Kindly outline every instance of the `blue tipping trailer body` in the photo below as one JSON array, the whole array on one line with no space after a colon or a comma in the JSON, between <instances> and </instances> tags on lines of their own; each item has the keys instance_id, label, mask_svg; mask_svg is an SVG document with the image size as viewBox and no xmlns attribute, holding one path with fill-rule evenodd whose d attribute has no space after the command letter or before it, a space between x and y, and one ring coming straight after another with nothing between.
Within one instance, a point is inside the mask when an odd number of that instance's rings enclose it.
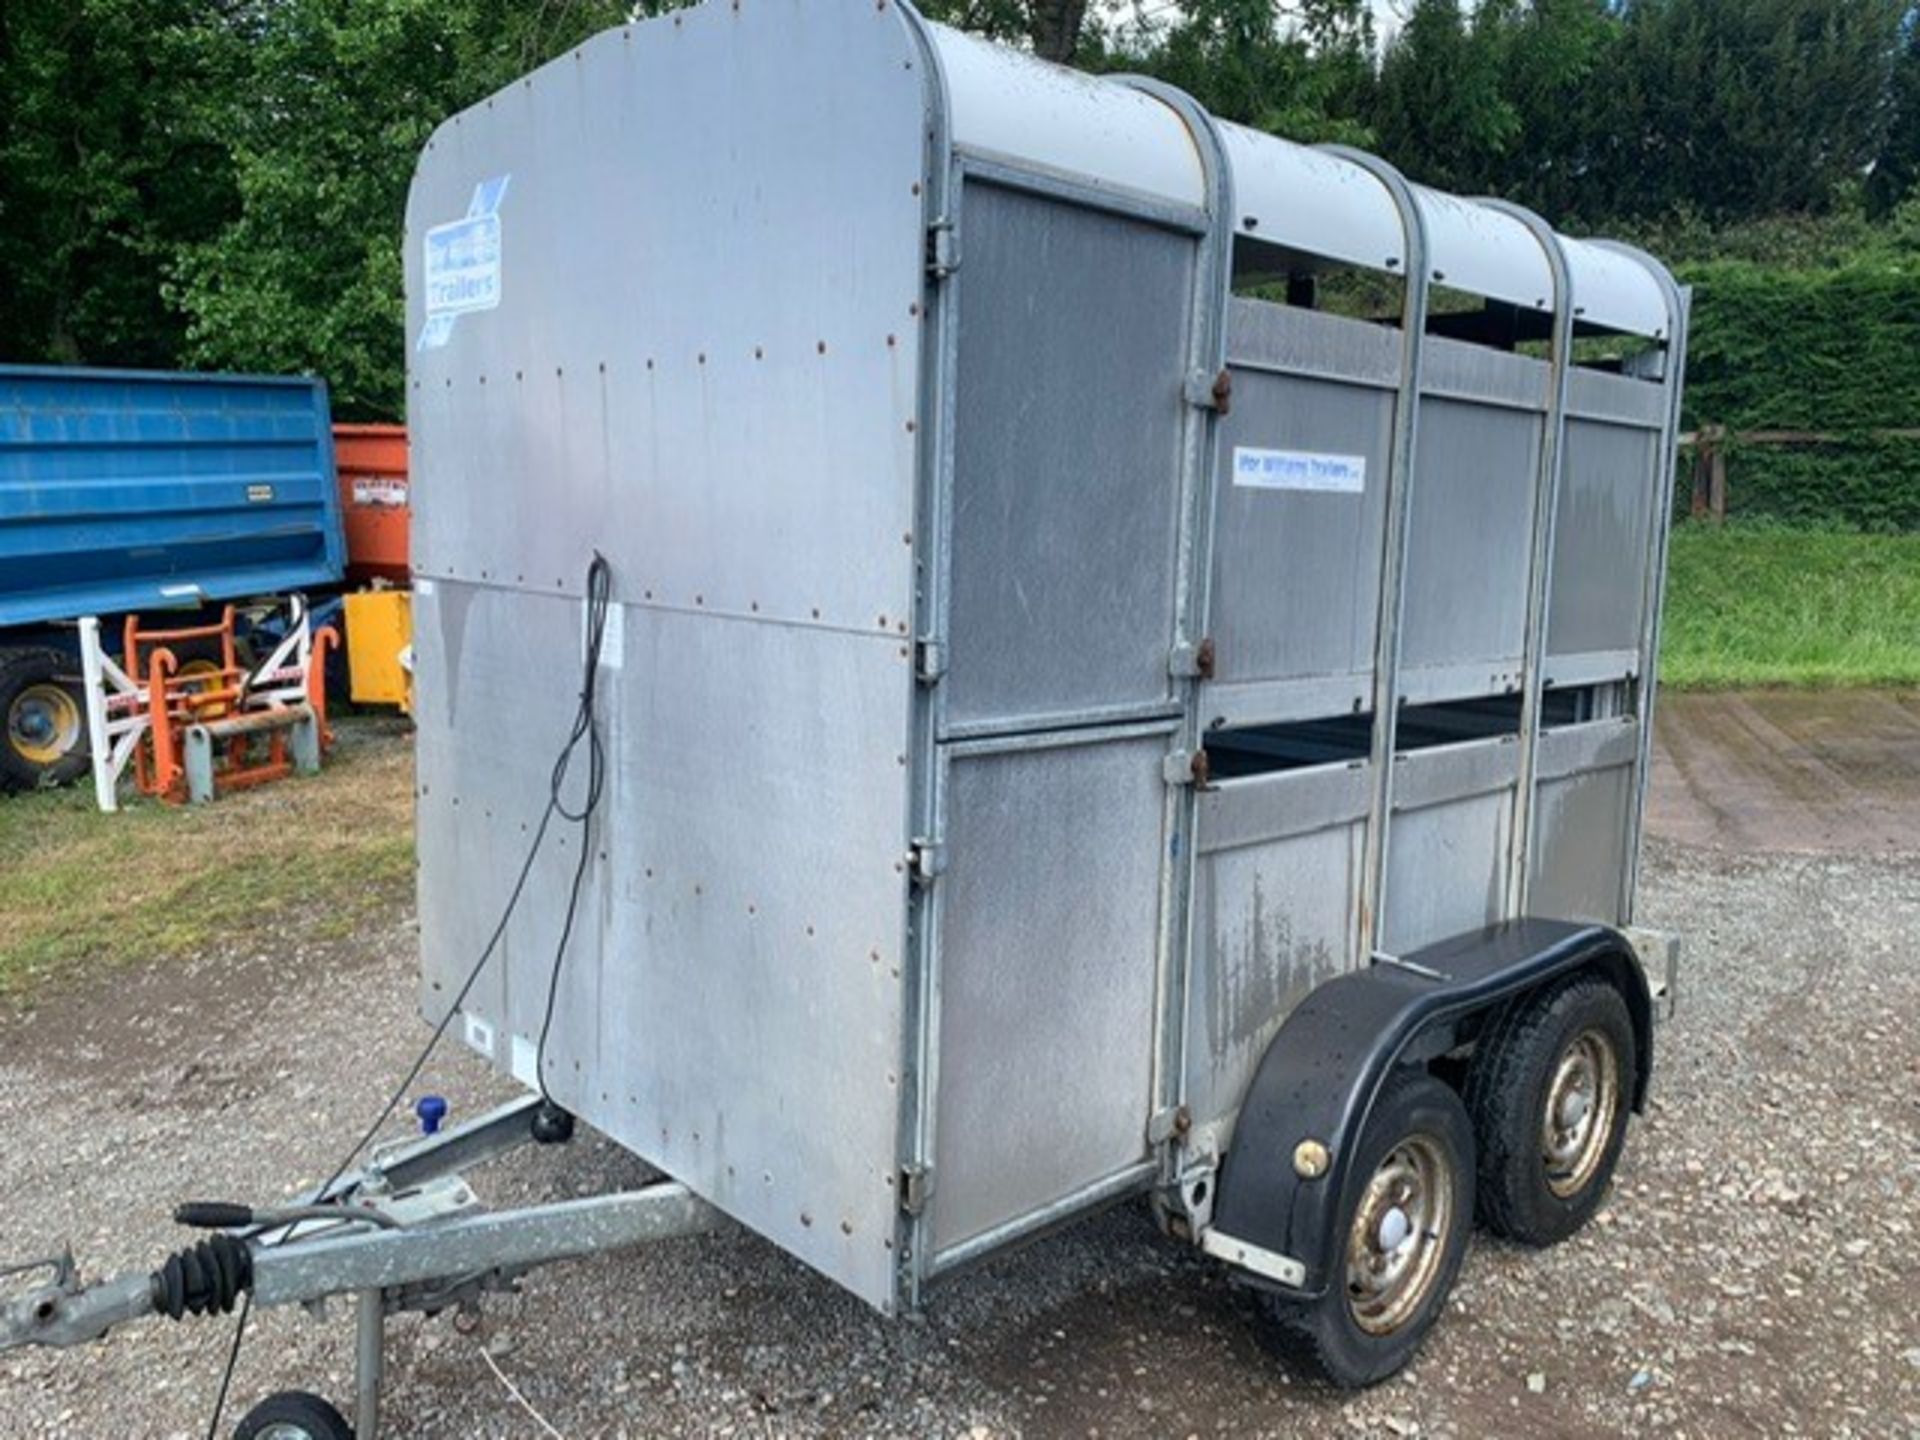
<instances>
[{"instance_id":1,"label":"blue tipping trailer body","mask_svg":"<svg viewBox=\"0 0 1920 1440\"><path fill-rule=\"evenodd\" d=\"M339 585L344 573L345 549L326 386L315 379L0 365L0 633L89 615L114 616Z\"/></svg>"}]
</instances>

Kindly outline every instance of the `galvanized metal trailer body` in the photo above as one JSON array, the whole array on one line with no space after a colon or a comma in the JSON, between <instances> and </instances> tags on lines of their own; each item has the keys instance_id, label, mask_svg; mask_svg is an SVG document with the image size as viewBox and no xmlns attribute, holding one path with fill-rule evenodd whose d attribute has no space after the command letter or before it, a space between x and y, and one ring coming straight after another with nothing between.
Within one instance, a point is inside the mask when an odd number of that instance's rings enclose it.
<instances>
[{"instance_id":1,"label":"galvanized metal trailer body","mask_svg":"<svg viewBox=\"0 0 1920 1440\"><path fill-rule=\"evenodd\" d=\"M311 1196L340 1219L326 1241L263 1239L292 1212L199 1213L233 1231L150 1275L85 1289L62 1258L49 1285L0 1311L0 1344L75 1343L130 1317L360 1291L362 1440L377 1418L382 1316L463 1301L537 1263L736 1218L884 1312L914 1308L937 1279L1108 1201L1150 1191L1165 1225L1264 1289L1290 1345L1340 1384L1369 1384L1402 1365L1442 1306L1473 1218L1520 1240L1552 1244L1597 1207L1651 1068L1651 1025L1675 950L1631 926L1687 300L1659 264L1627 248L1561 237L1526 211L1422 190L1372 156L1299 146L1224 123L1155 81L1080 76L927 23L897 0L735 0L612 31L441 126L424 153L408 205L422 1007L491 1061L671 1176L632 1194L486 1217L452 1169L572 1122L531 1097ZM594 703L609 768L597 812L541 849L552 752ZM594 655L596 680L578 700L554 680Z\"/></svg>"},{"instance_id":2,"label":"galvanized metal trailer body","mask_svg":"<svg viewBox=\"0 0 1920 1440\"><path fill-rule=\"evenodd\" d=\"M425 151L409 204L410 419L422 481L415 533L424 1008L437 1018L494 918L476 898L504 893L571 698L529 666L580 651L582 563L597 548L613 565L615 610L603 663L612 781L541 1078L559 1102L882 1310L915 1305L928 1281L1030 1233L1224 1152L1253 1068L1288 1010L1319 981L1520 914L1629 922L1686 303L1663 269L1632 251L1559 237L1524 213L1415 188L1369 157L1304 148L1220 122L1154 83L1082 77L921 21L903 5L746 0L612 31L446 124ZM528 1084L571 854L553 852L462 1020L468 1043ZM1397 326L1239 293L1248 277L1320 272L1403 277ZM1632 338L1642 352L1608 369L1575 362L1588 335ZM489 214L478 268L443 252ZM1477 307L1440 314L1428 300L1443 285Z\"/></svg>"}]
</instances>

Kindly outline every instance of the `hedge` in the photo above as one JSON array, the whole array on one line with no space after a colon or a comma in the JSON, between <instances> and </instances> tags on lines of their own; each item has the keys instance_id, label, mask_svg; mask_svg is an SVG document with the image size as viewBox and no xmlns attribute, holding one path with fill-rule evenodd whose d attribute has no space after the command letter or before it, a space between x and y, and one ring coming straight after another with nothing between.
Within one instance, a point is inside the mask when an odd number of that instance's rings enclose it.
<instances>
[{"instance_id":1,"label":"hedge","mask_svg":"<svg viewBox=\"0 0 1920 1440\"><path fill-rule=\"evenodd\" d=\"M1835 437L1830 443L1802 446L1731 445L1727 452L1729 514L1873 530L1920 529L1920 440L1877 437L1874 431L1920 427L1920 269L1877 258L1827 270L1784 270L1728 260L1685 267L1680 277L1694 287L1684 426L1719 425L1733 431L1760 429L1807 430ZM1677 499L1683 508L1691 488L1690 457L1684 453Z\"/></svg>"}]
</instances>

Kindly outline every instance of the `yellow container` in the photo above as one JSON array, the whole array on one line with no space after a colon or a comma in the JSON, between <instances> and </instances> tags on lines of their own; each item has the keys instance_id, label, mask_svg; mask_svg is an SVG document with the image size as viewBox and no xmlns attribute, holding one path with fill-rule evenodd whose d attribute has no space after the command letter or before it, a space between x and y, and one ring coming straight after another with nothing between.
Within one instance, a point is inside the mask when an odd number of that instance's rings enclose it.
<instances>
[{"instance_id":1,"label":"yellow container","mask_svg":"<svg viewBox=\"0 0 1920 1440\"><path fill-rule=\"evenodd\" d=\"M345 595L346 643L352 700L357 703L395 705L410 714L411 682L411 632L410 591L384 588Z\"/></svg>"}]
</instances>

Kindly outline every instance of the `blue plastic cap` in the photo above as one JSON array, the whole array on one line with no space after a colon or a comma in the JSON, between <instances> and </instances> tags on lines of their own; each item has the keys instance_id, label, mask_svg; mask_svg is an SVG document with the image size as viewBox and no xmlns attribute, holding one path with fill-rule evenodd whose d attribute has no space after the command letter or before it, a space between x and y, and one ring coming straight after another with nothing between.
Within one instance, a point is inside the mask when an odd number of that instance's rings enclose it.
<instances>
[{"instance_id":1,"label":"blue plastic cap","mask_svg":"<svg viewBox=\"0 0 1920 1440\"><path fill-rule=\"evenodd\" d=\"M417 1100L414 1109L423 1133L430 1136L438 1133L445 1119L449 1109L448 1103L443 1097L436 1095L426 1095Z\"/></svg>"}]
</instances>

